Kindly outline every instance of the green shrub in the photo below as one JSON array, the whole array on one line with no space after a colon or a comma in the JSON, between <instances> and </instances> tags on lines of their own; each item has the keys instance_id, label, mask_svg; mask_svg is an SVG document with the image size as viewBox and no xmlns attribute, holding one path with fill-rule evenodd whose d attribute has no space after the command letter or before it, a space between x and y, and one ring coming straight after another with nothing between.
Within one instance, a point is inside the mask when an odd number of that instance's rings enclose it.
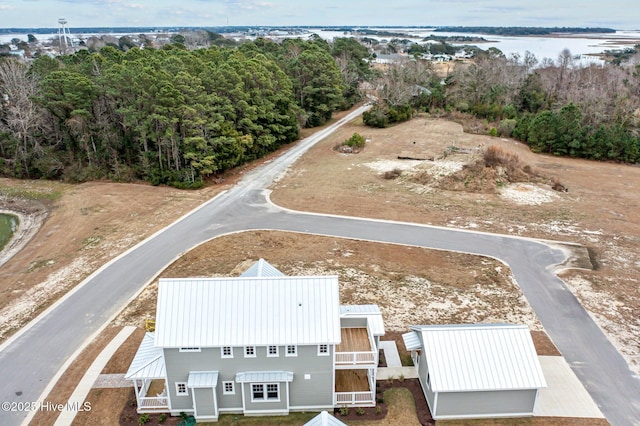
<instances>
[{"instance_id":1,"label":"green shrub","mask_svg":"<svg viewBox=\"0 0 640 426\"><path fill-rule=\"evenodd\" d=\"M166 421L167 417L167 414L163 413L159 415L158 419L158 423L162 424Z\"/></svg>"},{"instance_id":2,"label":"green shrub","mask_svg":"<svg viewBox=\"0 0 640 426\"><path fill-rule=\"evenodd\" d=\"M500 122L498 126L498 134L503 137L511 137L516 126L517 122L515 119L505 119L501 121Z\"/></svg>"},{"instance_id":3,"label":"green shrub","mask_svg":"<svg viewBox=\"0 0 640 426\"><path fill-rule=\"evenodd\" d=\"M498 131L495 127L491 127L489 131L489 136L493 136L494 137L498 136Z\"/></svg>"},{"instance_id":4,"label":"green shrub","mask_svg":"<svg viewBox=\"0 0 640 426\"><path fill-rule=\"evenodd\" d=\"M363 112L363 120L364 124L370 127L379 128L385 128L389 125L389 121L385 111L378 107L377 107L369 111Z\"/></svg>"},{"instance_id":5,"label":"green shrub","mask_svg":"<svg viewBox=\"0 0 640 426\"><path fill-rule=\"evenodd\" d=\"M365 414L365 410L361 407L358 407L356 410L356 414L361 416Z\"/></svg>"},{"instance_id":6,"label":"green shrub","mask_svg":"<svg viewBox=\"0 0 640 426\"><path fill-rule=\"evenodd\" d=\"M366 138L362 136L356 132L348 139L343 142L343 146L344 145L354 148L360 148L364 146L366 142Z\"/></svg>"},{"instance_id":7,"label":"green shrub","mask_svg":"<svg viewBox=\"0 0 640 426\"><path fill-rule=\"evenodd\" d=\"M149 414L145 413L143 414L141 414L138 419L138 424L141 425L148 423L150 420Z\"/></svg>"},{"instance_id":8,"label":"green shrub","mask_svg":"<svg viewBox=\"0 0 640 426\"><path fill-rule=\"evenodd\" d=\"M349 408L345 406L342 406L339 411L342 416L347 416L349 413Z\"/></svg>"}]
</instances>

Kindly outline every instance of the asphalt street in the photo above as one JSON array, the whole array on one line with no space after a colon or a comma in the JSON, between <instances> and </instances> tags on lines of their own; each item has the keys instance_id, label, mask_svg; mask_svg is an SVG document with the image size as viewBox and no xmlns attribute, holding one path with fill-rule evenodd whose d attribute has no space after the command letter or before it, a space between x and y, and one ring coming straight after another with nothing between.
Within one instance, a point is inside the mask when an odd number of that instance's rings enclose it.
<instances>
[{"instance_id":1,"label":"asphalt street","mask_svg":"<svg viewBox=\"0 0 640 426\"><path fill-rule=\"evenodd\" d=\"M634 375L622 357L564 284L553 272L553 267L565 260L565 253L540 242L512 237L421 225L294 212L282 209L270 203L266 188L311 146L341 125L363 112L363 106L332 126L302 141L282 156L247 174L240 183L110 263L87 279L65 298L34 320L0 347L0 400L17 408L40 398L43 391L67 359L115 315L150 281L169 264L183 253L203 242L229 233L256 229L289 231L457 251L494 257L509 265L517 281L547 332L612 425L640 425L640 379ZM0 425L18 425L27 418L27 411L6 411L0 411Z\"/></svg>"}]
</instances>

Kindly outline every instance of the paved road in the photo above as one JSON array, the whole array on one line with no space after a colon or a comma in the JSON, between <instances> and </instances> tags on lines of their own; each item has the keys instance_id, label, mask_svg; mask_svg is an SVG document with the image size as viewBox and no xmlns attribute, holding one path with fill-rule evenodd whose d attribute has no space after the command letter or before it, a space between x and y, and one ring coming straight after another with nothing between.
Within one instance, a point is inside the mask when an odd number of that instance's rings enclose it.
<instances>
[{"instance_id":1,"label":"paved road","mask_svg":"<svg viewBox=\"0 0 640 426\"><path fill-rule=\"evenodd\" d=\"M495 257L509 264L521 288L547 331L610 422L615 425L640 425L640 380L632 374L626 363L567 288L552 272L553 266L564 261L565 255L560 251L530 240L419 225L300 213L280 209L269 202L266 187L308 148L334 129L329 128L298 144L282 157L251 172L236 186L108 265L89 279L68 297L42 315L0 348L0 401L17 402L36 401L64 362L92 335L109 320L136 294L139 289L182 253L202 242L228 233L256 229L282 230L465 252ZM0 425L20 424L27 413L0 412ZM333 126L337 126L361 113L361 108Z\"/></svg>"}]
</instances>

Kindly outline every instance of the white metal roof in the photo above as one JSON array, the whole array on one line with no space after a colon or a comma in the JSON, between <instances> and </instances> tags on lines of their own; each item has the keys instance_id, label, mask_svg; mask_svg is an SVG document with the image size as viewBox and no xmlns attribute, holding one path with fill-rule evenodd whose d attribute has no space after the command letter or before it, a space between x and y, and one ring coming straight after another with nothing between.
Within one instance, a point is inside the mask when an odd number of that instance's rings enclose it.
<instances>
[{"instance_id":1,"label":"white metal roof","mask_svg":"<svg viewBox=\"0 0 640 426\"><path fill-rule=\"evenodd\" d=\"M189 388L212 388L217 386L218 376L218 371L197 371L195 372L190 372L188 377L187 386Z\"/></svg>"},{"instance_id":2,"label":"white metal roof","mask_svg":"<svg viewBox=\"0 0 640 426\"><path fill-rule=\"evenodd\" d=\"M235 380L238 383L246 383L251 382L255 383L274 382L289 382L293 381L293 373L284 371L253 371L251 372L242 372L237 374Z\"/></svg>"},{"instance_id":3,"label":"white metal roof","mask_svg":"<svg viewBox=\"0 0 640 426\"><path fill-rule=\"evenodd\" d=\"M406 349L409 351L420 349L422 345L417 331L413 331L406 333L402 334L402 336Z\"/></svg>"},{"instance_id":4,"label":"white metal roof","mask_svg":"<svg viewBox=\"0 0 640 426\"><path fill-rule=\"evenodd\" d=\"M546 387L546 383L528 327L523 325L493 324L480 324L476 325L420 326L410 328L420 332L424 346L424 351L429 367L431 388L436 392L524 389L529 389Z\"/></svg>"},{"instance_id":5,"label":"white metal roof","mask_svg":"<svg viewBox=\"0 0 640 426\"><path fill-rule=\"evenodd\" d=\"M157 379L166 377L164 358L162 348L154 347L154 333L146 333L125 376L125 379Z\"/></svg>"},{"instance_id":6,"label":"white metal roof","mask_svg":"<svg viewBox=\"0 0 640 426\"><path fill-rule=\"evenodd\" d=\"M326 411L323 411L315 417L311 419L311 420L304 424L304 426L345 426L347 425L335 417L331 415Z\"/></svg>"},{"instance_id":7,"label":"white metal roof","mask_svg":"<svg viewBox=\"0 0 640 426\"><path fill-rule=\"evenodd\" d=\"M343 317L347 316L360 317L366 317L372 332L373 336L383 336L385 332L384 324L381 312L377 305L340 305L340 315Z\"/></svg>"},{"instance_id":8,"label":"white metal roof","mask_svg":"<svg viewBox=\"0 0 640 426\"><path fill-rule=\"evenodd\" d=\"M156 347L211 347L234 346L338 344L341 339L340 330L338 280L337 276L314 276L308 277L213 278L160 279L156 317Z\"/></svg>"},{"instance_id":9,"label":"white metal roof","mask_svg":"<svg viewBox=\"0 0 640 426\"><path fill-rule=\"evenodd\" d=\"M282 272L263 259L261 258L240 275L242 277L275 277L286 276Z\"/></svg>"}]
</instances>

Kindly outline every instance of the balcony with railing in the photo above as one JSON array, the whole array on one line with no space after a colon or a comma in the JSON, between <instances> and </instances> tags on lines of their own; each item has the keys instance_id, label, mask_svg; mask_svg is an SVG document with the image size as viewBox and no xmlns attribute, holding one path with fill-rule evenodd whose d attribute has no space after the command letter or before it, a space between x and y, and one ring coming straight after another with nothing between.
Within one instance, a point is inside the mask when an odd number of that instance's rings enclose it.
<instances>
[{"instance_id":1,"label":"balcony with railing","mask_svg":"<svg viewBox=\"0 0 640 426\"><path fill-rule=\"evenodd\" d=\"M334 399L334 405L338 407L345 406L375 406L376 402L375 397L375 374L374 369L365 370L363 369L355 369L351 370L335 370L336 377Z\"/></svg>"},{"instance_id":2,"label":"balcony with railing","mask_svg":"<svg viewBox=\"0 0 640 426\"><path fill-rule=\"evenodd\" d=\"M365 327L343 327L341 330L341 343L336 346L335 364L337 368L369 368L377 365L378 361L378 356L373 337L369 329Z\"/></svg>"}]
</instances>

